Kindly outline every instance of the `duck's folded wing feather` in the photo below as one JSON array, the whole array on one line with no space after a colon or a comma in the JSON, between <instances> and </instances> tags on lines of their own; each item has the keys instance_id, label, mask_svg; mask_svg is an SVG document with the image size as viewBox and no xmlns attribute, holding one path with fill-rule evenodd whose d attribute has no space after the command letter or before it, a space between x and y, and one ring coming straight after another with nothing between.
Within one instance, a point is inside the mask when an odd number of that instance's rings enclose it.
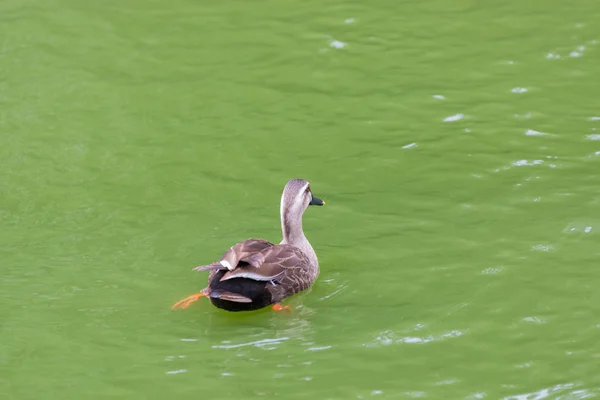
<instances>
[{"instance_id":1,"label":"duck's folded wing feather","mask_svg":"<svg viewBox=\"0 0 600 400\"><path fill-rule=\"evenodd\" d=\"M225 252L218 262L211 263L211 264L194 268L194 270L200 271L209 270L234 270L240 262L244 262L256 268L258 268L264 262L264 258L260 253L274 246L274 244L264 239L248 239L233 246Z\"/></svg>"},{"instance_id":2,"label":"duck's folded wing feather","mask_svg":"<svg viewBox=\"0 0 600 400\"><path fill-rule=\"evenodd\" d=\"M307 256L297 248L289 245L274 245L262 251L261 250L262 262L258 268L252 265L240 265L236 268L225 273L220 280L222 281L237 278L247 278L259 281L269 281L276 282L285 275L289 273L293 273L293 269L304 269L308 262Z\"/></svg>"}]
</instances>

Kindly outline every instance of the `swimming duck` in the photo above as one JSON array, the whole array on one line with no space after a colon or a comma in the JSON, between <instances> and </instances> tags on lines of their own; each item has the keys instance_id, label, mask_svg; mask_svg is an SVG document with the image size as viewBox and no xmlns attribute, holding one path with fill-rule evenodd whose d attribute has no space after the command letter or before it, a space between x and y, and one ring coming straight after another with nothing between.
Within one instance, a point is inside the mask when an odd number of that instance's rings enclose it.
<instances>
[{"instance_id":1,"label":"swimming duck","mask_svg":"<svg viewBox=\"0 0 600 400\"><path fill-rule=\"evenodd\" d=\"M293 179L286 184L282 194L280 208L282 233L283 239L278 245L263 239L249 239L236 244L226 251L218 262L193 268L197 271L209 271L208 286L200 291L174 304L172 308L186 308L192 303L202 297L208 297L214 306L230 311L247 311L260 309L271 305L274 310L290 309L280 304L283 299L309 288L317 278L319 271L317 255L302 230L302 217L305 210L311 205L324 206L325 202L312 194L309 182L301 179Z\"/></svg>"}]
</instances>

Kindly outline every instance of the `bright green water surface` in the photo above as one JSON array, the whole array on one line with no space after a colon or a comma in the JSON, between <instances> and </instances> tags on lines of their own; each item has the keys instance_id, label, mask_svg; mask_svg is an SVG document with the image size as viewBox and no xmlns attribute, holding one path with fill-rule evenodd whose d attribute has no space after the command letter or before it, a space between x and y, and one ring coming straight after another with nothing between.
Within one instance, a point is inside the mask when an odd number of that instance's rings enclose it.
<instances>
[{"instance_id":1,"label":"bright green water surface","mask_svg":"<svg viewBox=\"0 0 600 400\"><path fill-rule=\"evenodd\" d=\"M4 0L0 5L0 233L1 277L0 398L5 399L407 399L579 399L600 396L600 26L598 1L321 1L148 1ZM206 273L191 272L194 266L215 261L229 245L252 236L280 240L279 197L286 180L296 177L310 179L314 193L328 202L326 207L308 209L303 226L321 261L321 276L311 292L289 299L293 312L262 311L244 315L226 313L202 301L183 311L171 311L171 304L205 286Z\"/></svg>"}]
</instances>

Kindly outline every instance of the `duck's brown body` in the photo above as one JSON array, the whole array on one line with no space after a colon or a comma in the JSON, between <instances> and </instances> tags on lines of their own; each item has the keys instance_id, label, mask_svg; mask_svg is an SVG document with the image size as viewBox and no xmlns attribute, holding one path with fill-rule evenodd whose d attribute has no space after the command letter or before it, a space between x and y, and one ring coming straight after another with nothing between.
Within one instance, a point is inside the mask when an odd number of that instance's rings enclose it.
<instances>
[{"instance_id":1,"label":"duck's brown body","mask_svg":"<svg viewBox=\"0 0 600 400\"><path fill-rule=\"evenodd\" d=\"M291 180L286 186L282 195L281 212L283 240L279 245L262 239L248 239L235 245L226 251L218 262L194 268L199 271L209 270L208 286L198 293L175 304L172 308L185 308L192 302L203 296L209 297L212 304L219 308L231 311L247 311L256 310L279 302L285 298L300 292L310 287L317 277L319 272L316 254L302 231L302 214L309 205L324 205L324 201L312 196L308 182L301 180Z\"/></svg>"},{"instance_id":2,"label":"duck's brown body","mask_svg":"<svg viewBox=\"0 0 600 400\"><path fill-rule=\"evenodd\" d=\"M287 244L276 244L260 239L249 239L235 245L226 252L218 262L202 267L197 267L196 270L211 270L208 279L208 286L203 290L215 306L230 311L246 311L259 309L279 302L287 297L307 289L312 284L318 273L316 266L311 265L309 258L297 247Z\"/></svg>"}]
</instances>

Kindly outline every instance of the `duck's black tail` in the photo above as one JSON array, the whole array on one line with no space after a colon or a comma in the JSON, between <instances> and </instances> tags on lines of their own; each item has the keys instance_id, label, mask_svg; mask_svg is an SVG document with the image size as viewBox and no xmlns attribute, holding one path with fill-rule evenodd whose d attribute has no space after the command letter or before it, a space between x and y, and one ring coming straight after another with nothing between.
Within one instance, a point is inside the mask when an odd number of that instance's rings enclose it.
<instances>
[{"instance_id":1,"label":"duck's black tail","mask_svg":"<svg viewBox=\"0 0 600 400\"><path fill-rule=\"evenodd\" d=\"M220 280L226 271L225 269L217 272L213 277L209 285L210 290L209 295L211 301L216 307L232 311L246 311L259 309L272 304L271 294L265 286L269 283L265 281L259 281L247 278L234 278L223 281Z\"/></svg>"}]
</instances>

